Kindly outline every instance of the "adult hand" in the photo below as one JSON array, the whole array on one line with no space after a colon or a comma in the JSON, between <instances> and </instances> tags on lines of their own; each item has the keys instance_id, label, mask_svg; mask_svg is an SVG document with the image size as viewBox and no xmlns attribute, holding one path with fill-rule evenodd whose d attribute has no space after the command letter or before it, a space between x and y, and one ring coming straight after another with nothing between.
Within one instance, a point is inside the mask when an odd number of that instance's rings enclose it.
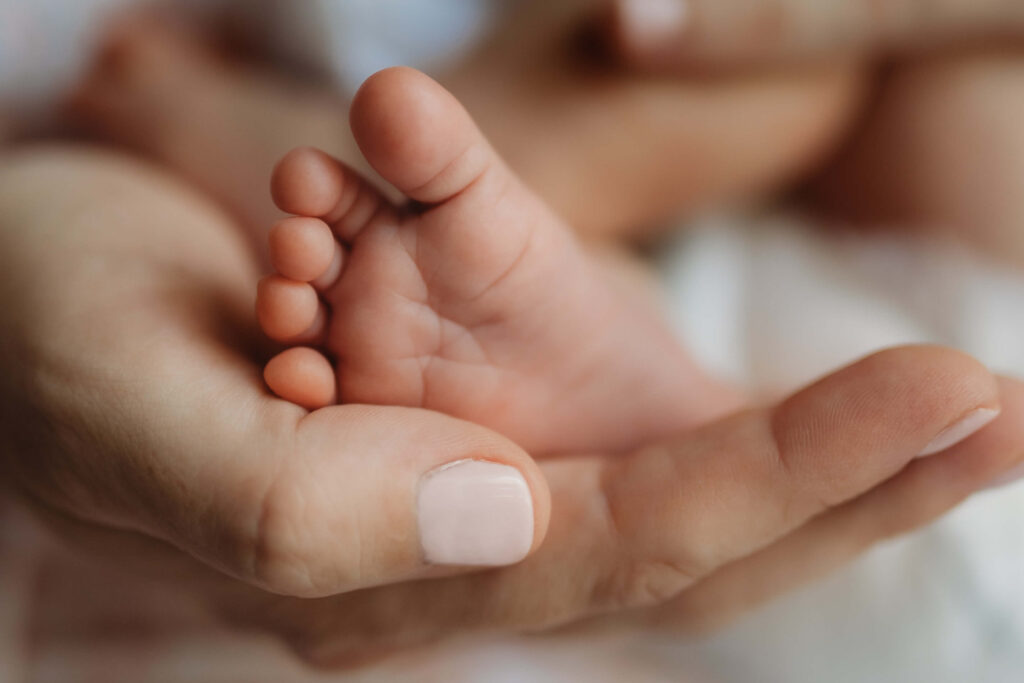
<instances>
[{"instance_id":1,"label":"adult hand","mask_svg":"<svg viewBox=\"0 0 1024 683\"><path fill-rule=\"evenodd\" d=\"M48 515L129 538L141 535L163 542L243 582L271 592L305 596L334 594L381 583L465 571L463 566L517 562L542 541L550 509L546 484L534 461L514 444L487 430L431 412L399 408L350 406L312 413L270 396L261 380L259 339L251 310L257 277L254 253L225 218L189 192L148 168L118 157L98 153L37 150L9 156L0 170L0 287L5 331L0 353L0 433L8 444L3 462L9 481Z\"/></svg>"},{"instance_id":2,"label":"adult hand","mask_svg":"<svg viewBox=\"0 0 1024 683\"><path fill-rule=\"evenodd\" d=\"M801 561L819 568L895 531L925 522L1009 470L1024 457L1024 390L994 378L972 359L953 351L923 346L883 352L837 372L775 405L749 410L629 456L583 455L535 463L508 441L480 428L423 411L338 405L311 414L269 396L259 381L260 352L252 343L249 306L254 260L221 217L150 170L89 153L39 152L9 158L0 172L0 238L4 265L0 288L6 336L0 349L5 478L72 540L103 555L137 563L193 590L235 623L269 630L290 641L308 660L335 666L465 631L541 629L630 608L681 605L680 611L731 614L765 597L748 590L738 606L730 589L762 580L771 592L789 587L765 572ZM501 463L525 482L505 489L516 500L526 487L534 503L532 553L525 561L499 569L429 565L424 559L416 492L422 475L467 457ZM946 431L968 415L976 426L1002 404L1003 416L977 435L929 459L914 456L947 445L965 430ZM451 517L452 532L508 522L506 509Z\"/></svg>"},{"instance_id":3,"label":"adult hand","mask_svg":"<svg viewBox=\"0 0 1024 683\"><path fill-rule=\"evenodd\" d=\"M272 615L270 627L287 631L291 643L309 660L330 666L357 664L362 658L478 630L535 631L572 624L651 624L701 630L719 626L766 601L842 565L873 544L929 523L971 494L1004 477L1024 459L1024 383L1001 379L998 389L974 361L948 349L917 347L884 351L834 373L777 404L740 413L624 458L593 456L543 461L542 466L552 490L551 526L542 548L520 565L469 576L378 588L314 601L275 600L271 605L238 597L229 607L234 615ZM1003 414L979 433L932 457L916 459L930 441L947 442L953 435L940 424L955 424L1002 391Z\"/></svg>"},{"instance_id":4,"label":"adult hand","mask_svg":"<svg viewBox=\"0 0 1024 683\"><path fill-rule=\"evenodd\" d=\"M813 64L770 72L729 74L712 78L683 78L674 73L651 75L580 48L581 38L607 0L526 0L511 4L491 38L439 80L463 102L502 155L541 197L583 234L596 237L646 237L687 215L724 204L745 203L772 193L800 179L832 151L860 106L866 80L857 63Z\"/></svg>"},{"instance_id":5,"label":"adult hand","mask_svg":"<svg viewBox=\"0 0 1024 683\"><path fill-rule=\"evenodd\" d=\"M695 67L758 67L788 61L870 55L880 51L898 51L981 37L1020 36L1024 31L1024 4L1016 0L850 0L832 3L816 0L611 0L613 39L630 62L654 68L691 70Z\"/></svg>"}]
</instances>

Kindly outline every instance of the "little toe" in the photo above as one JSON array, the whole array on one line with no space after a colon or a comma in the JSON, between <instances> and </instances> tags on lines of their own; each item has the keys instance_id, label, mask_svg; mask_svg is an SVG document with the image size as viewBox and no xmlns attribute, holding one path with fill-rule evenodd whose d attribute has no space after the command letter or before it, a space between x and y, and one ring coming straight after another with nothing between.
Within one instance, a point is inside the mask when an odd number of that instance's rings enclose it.
<instances>
[{"instance_id":1,"label":"little toe","mask_svg":"<svg viewBox=\"0 0 1024 683\"><path fill-rule=\"evenodd\" d=\"M306 347L295 347L283 351L268 362L264 370L264 378L271 391L281 398L311 410L315 410L336 403L336 386L335 373L328 360L316 350Z\"/></svg>"},{"instance_id":2,"label":"little toe","mask_svg":"<svg viewBox=\"0 0 1024 683\"><path fill-rule=\"evenodd\" d=\"M329 226L318 218L296 216L281 220L271 230L268 238L271 263L277 272L286 278L301 282L315 282L324 286L330 286L340 273L342 258L342 251Z\"/></svg>"},{"instance_id":3,"label":"little toe","mask_svg":"<svg viewBox=\"0 0 1024 683\"><path fill-rule=\"evenodd\" d=\"M259 324L265 333L272 339L283 342L309 342L322 336L326 323L326 310L315 289L308 283L298 282L273 274L261 280L258 286L256 307Z\"/></svg>"}]
</instances>

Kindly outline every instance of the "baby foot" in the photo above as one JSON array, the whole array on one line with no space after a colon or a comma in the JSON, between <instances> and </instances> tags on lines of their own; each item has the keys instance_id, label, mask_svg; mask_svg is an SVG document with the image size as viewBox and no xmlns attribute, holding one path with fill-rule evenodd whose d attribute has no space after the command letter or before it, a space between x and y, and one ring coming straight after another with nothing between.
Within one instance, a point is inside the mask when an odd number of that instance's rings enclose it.
<instances>
[{"instance_id":1,"label":"baby foot","mask_svg":"<svg viewBox=\"0 0 1024 683\"><path fill-rule=\"evenodd\" d=\"M270 361L264 373L268 385L279 396L313 409L336 401L423 407L482 424L508 435L533 453L624 448L711 417L734 405L732 392L700 372L643 298L609 276L606 269L585 254L568 229L511 174L455 99L431 79L409 68L392 68L372 76L358 92L351 109L352 130L368 162L413 203L401 209L345 165L307 147L288 154L274 171L273 194L280 208L297 216L283 220L270 233L270 253L277 273L260 282L257 306L260 323L270 337L294 345Z\"/></svg>"}]
</instances>

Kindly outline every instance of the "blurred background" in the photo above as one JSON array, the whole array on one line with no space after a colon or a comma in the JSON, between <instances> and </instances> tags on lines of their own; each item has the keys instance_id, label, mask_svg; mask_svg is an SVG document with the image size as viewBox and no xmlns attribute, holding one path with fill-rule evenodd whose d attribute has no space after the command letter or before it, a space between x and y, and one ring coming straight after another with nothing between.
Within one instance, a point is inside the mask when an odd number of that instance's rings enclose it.
<instances>
[{"instance_id":1,"label":"blurred background","mask_svg":"<svg viewBox=\"0 0 1024 683\"><path fill-rule=\"evenodd\" d=\"M41 141L107 146L161 165L221 204L250 235L260 235L278 216L266 189L272 163L296 145L320 146L368 173L346 127L348 100L366 75L398 63L422 68L459 96L513 168L587 240L624 244L655 264L663 285L665 313L704 364L756 393L775 396L861 354L898 343L933 342L962 348L1001 373L1024 374L1024 41L1021 4L943 0L892 3L893 12L863 9L880 3L607 1L387 0L136 3L128 0L0 0L0 149ZM1024 668L1024 490L1008 486L977 497L928 530L883 545L841 572L775 602L721 633L695 635L647 631L498 639L449 644L342 675L307 671L275 641L227 629L169 587L116 578L66 552L15 510L0 531L0 681L311 681L316 680L829 682L862 681L1018 681Z\"/></svg>"}]
</instances>

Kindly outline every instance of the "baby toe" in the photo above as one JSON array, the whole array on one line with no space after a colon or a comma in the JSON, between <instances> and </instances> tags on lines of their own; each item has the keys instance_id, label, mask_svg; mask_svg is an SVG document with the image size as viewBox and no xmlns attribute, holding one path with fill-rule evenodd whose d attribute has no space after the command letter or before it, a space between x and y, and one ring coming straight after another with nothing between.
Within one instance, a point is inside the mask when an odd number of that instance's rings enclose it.
<instances>
[{"instance_id":1,"label":"baby toe","mask_svg":"<svg viewBox=\"0 0 1024 683\"><path fill-rule=\"evenodd\" d=\"M274 169L271 182L272 197L279 208L286 212L304 216L324 216L337 206L343 195L345 186L345 169L324 152L310 147L301 147L288 152L278 163Z\"/></svg>"},{"instance_id":2,"label":"baby toe","mask_svg":"<svg viewBox=\"0 0 1024 683\"><path fill-rule=\"evenodd\" d=\"M289 342L310 340L322 334L326 319L326 311L315 290L310 284L291 280L277 275L265 277L258 285L256 309L259 323L264 332L271 338L278 341Z\"/></svg>"},{"instance_id":3,"label":"baby toe","mask_svg":"<svg viewBox=\"0 0 1024 683\"><path fill-rule=\"evenodd\" d=\"M330 285L340 272L341 260L341 249L328 225L321 220L314 218L297 216L284 219L276 224L271 230L268 237L270 257L273 266L278 273L286 278L301 282L318 281Z\"/></svg>"},{"instance_id":4,"label":"baby toe","mask_svg":"<svg viewBox=\"0 0 1024 683\"><path fill-rule=\"evenodd\" d=\"M335 373L328 360L320 353L308 347L295 347L284 351L270 360L264 368L264 378L271 391L281 398L311 410L334 404L336 400L336 388Z\"/></svg>"}]
</instances>

